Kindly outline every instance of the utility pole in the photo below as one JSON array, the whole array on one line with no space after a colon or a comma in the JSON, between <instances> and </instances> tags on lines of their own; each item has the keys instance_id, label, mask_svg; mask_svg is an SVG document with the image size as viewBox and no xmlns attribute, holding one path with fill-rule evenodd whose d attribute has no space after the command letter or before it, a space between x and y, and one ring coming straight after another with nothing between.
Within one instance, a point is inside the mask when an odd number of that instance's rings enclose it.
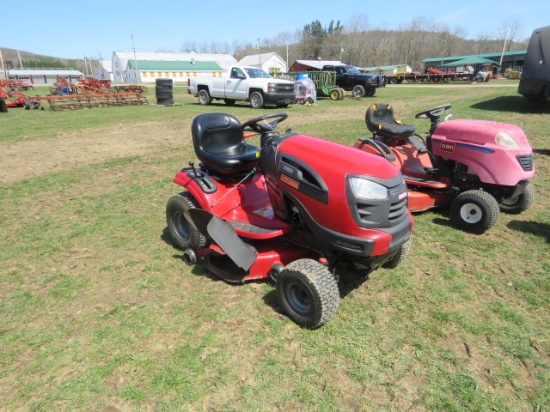
<instances>
[{"instance_id":1,"label":"utility pole","mask_svg":"<svg viewBox=\"0 0 550 412\"><path fill-rule=\"evenodd\" d=\"M259 62L259 68L261 68L262 67L261 62L260 44L260 38L258 38L257 41L258 48Z\"/></svg>"},{"instance_id":2,"label":"utility pole","mask_svg":"<svg viewBox=\"0 0 550 412\"><path fill-rule=\"evenodd\" d=\"M132 31L130 31L131 35L132 45L134 56L135 65L136 77L136 82L139 83L138 75L140 78L139 74L139 71L136 54L134 43L134 40Z\"/></svg>"},{"instance_id":3,"label":"utility pole","mask_svg":"<svg viewBox=\"0 0 550 412\"><path fill-rule=\"evenodd\" d=\"M499 63L499 69L502 70L502 68L503 56L506 48L506 44L508 36L508 28L506 31L503 47Z\"/></svg>"},{"instance_id":4,"label":"utility pole","mask_svg":"<svg viewBox=\"0 0 550 412\"><path fill-rule=\"evenodd\" d=\"M3 73L5 79L7 80L7 76L6 75L4 62L1 47L0 50L0 70L2 71L2 75Z\"/></svg>"},{"instance_id":5,"label":"utility pole","mask_svg":"<svg viewBox=\"0 0 550 412\"><path fill-rule=\"evenodd\" d=\"M17 50L18 57L20 65L20 68L22 71L23 67L22 62L19 50Z\"/></svg>"},{"instance_id":6,"label":"utility pole","mask_svg":"<svg viewBox=\"0 0 550 412\"><path fill-rule=\"evenodd\" d=\"M286 65L285 72L288 72L289 70L289 46L288 41L287 39L286 46Z\"/></svg>"}]
</instances>

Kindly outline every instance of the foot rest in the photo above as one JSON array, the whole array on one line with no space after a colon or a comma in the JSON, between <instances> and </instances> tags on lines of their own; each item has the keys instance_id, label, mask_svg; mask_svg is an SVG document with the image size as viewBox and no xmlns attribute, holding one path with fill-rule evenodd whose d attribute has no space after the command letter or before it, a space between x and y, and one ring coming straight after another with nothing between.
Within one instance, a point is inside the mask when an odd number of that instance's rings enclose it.
<instances>
[{"instance_id":1,"label":"foot rest","mask_svg":"<svg viewBox=\"0 0 550 412\"><path fill-rule=\"evenodd\" d=\"M282 235L285 232L280 228L271 228L259 226L254 225L250 223L242 221L235 220L228 223L232 224L231 225L239 235L246 236L247 233L253 235L258 238L270 238Z\"/></svg>"},{"instance_id":2,"label":"foot rest","mask_svg":"<svg viewBox=\"0 0 550 412\"><path fill-rule=\"evenodd\" d=\"M443 182L425 179L411 176L403 175L404 179L407 185L413 185L417 186L428 187L436 189L443 189L449 187L449 185Z\"/></svg>"}]
</instances>

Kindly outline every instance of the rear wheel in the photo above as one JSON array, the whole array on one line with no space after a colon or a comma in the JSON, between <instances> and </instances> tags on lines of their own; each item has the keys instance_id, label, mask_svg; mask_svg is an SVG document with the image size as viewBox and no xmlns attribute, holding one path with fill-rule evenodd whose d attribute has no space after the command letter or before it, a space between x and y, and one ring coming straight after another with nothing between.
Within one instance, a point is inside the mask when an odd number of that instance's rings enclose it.
<instances>
[{"instance_id":1,"label":"rear wheel","mask_svg":"<svg viewBox=\"0 0 550 412\"><path fill-rule=\"evenodd\" d=\"M286 314L298 325L311 329L319 327L326 323L335 313L338 307L340 299L337 283L327 267L312 259L301 259L291 263L284 268L277 277L276 289L279 300Z\"/></svg>"},{"instance_id":2,"label":"rear wheel","mask_svg":"<svg viewBox=\"0 0 550 412\"><path fill-rule=\"evenodd\" d=\"M480 234L491 228L497 222L499 211L499 205L495 198L488 193L481 190L469 190L458 195L453 201L451 205L450 214L451 221L456 228L475 233Z\"/></svg>"},{"instance_id":3,"label":"rear wheel","mask_svg":"<svg viewBox=\"0 0 550 412\"><path fill-rule=\"evenodd\" d=\"M250 106L252 109L256 109L263 108L264 104L264 101L263 96L261 92L256 91L250 94Z\"/></svg>"},{"instance_id":4,"label":"rear wheel","mask_svg":"<svg viewBox=\"0 0 550 412\"><path fill-rule=\"evenodd\" d=\"M340 96L338 100L343 100L345 96L345 91L346 93L345 89L341 88L339 88L340 92Z\"/></svg>"},{"instance_id":5,"label":"rear wheel","mask_svg":"<svg viewBox=\"0 0 550 412\"><path fill-rule=\"evenodd\" d=\"M206 246L206 238L191 225L184 215L185 211L195 208L200 208L199 204L193 196L188 192L183 192L170 198L166 207L166 218L169 231L175 246L182 250L190 249L200 249Z\"/></svg>"},{"instance_id":6,"label":"rear wheel","mask_svg":"<svg viewBox=\"0 0 550 412\"><path fill-rule=\"evenodd\" d=\"M499 204L500 210L503 212L511 214L518 214L526 210L530 207L534 200L535 194L535 189L533 185L529 182L526 186L523 192L518 196L501 200Z\"/></svg>"},{"instance_id":7,"label":"rear wheel","mask_svg":"<svg viewBox=\"0 0 550 412\"><path fill-rule=\"evenodd\" d=\"M203 105L208 105L211 103L212 99L207 89L201 89L198 93L198 99L200 104Z\"/></svg>"},{"instance_id":8,"label":"rear wheel","mask_svg":"<svg viewBox=\"0 0 550 412\"><path fill-rule=\"evenodd\" d=\"M329 94L329 98L332 100L339 100L341 95L341 91L339 88L335 88L331 90Z\"/></svg>"},{"instance_id":9,"label":"rear wheel","mask_svg":"<svg viewBox=\"0 0 550 412\"><path fill-rule=\"evenodd\" d=\"M353 97L357 98L361 98L365 96L366 92L365 87L362 85L355 85L352 90L352 93Z\"/></svg>"}]
</instances>

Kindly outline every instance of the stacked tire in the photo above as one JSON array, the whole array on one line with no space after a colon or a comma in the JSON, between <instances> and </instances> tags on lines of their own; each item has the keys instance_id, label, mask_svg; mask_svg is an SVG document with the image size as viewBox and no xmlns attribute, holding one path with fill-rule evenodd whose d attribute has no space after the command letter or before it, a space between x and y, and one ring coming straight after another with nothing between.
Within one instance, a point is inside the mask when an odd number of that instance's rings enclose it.
<instances>
[{"instance_id":1,"label":"stacked tire","mask_svg":"<svg viewBox=\"0 0 550 412\"><path fill-rule=\"evenodd\" d=\"M174 105L173 94L173 79L164 79L158 78L160 79L156 79L156 86L155 88L157 104L160 105Z\"/></svg>"}]
</instances>

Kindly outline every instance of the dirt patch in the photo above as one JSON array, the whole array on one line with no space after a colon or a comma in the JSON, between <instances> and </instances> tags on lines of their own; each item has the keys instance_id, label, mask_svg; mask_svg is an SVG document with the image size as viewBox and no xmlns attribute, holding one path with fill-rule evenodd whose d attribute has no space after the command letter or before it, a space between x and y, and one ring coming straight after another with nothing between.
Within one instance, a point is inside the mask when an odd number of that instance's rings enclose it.
<instances>
[{"instance_id":1,"label":"dirt patch","mask_svg":"<svg viewBox=\"0 0 550 412\"><path fill-rule=\"evenodd\" d=\"M91 129L62 133L56 139L41 139L27 140L15 143L0 143L0 184L8 184L23 179L67 170L112 159L139 155L151 152L152 147L165 144L181 143L182 132L160 122L151 122L147 123L134 123L113 128Z\"/></svg>"}]
</instances>

